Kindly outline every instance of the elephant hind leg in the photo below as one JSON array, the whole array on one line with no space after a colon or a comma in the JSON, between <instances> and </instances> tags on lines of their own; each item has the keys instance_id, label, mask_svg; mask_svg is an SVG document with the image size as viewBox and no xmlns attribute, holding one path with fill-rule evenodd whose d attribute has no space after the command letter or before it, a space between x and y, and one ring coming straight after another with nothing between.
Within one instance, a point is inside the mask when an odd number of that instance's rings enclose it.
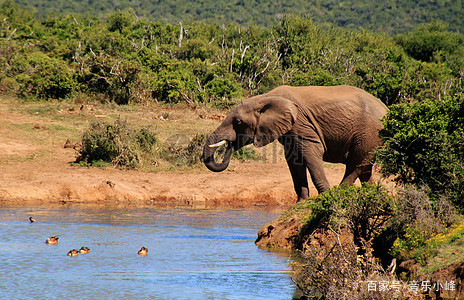
<instances>
[{"instance_id":1,"label":"elephant hind leg","mask_svg":"<svg viewBox=\"0 0 464 300\"><path fill-rule=\"evenodd\" d=\"M358 177L358 172L355 166L346 165L346 168L344 176L340 184L342 185L344 184L349 185L353 185L354 183Z\"/></svg>"},{"instance_id":2,"label":"elephant hind leg","mask_svg":"<svg viewBox=\"0 0 464 300\"><path fill-rule=\"evenodd\" d=\"M373 165L371 164L367 165L365 165L360 167L361 171L361 174L358 176L361 182L367 182L371 184L373 183L372 173Z\"/></svg>"},{"instance_id":3,"label":"elephant hind leg","mask_svg":"<svg viewBox=\"0 0 464 300\"><path fill-rule=\"evenodd\" d=\"M346 166L346 170L343 178L341 184L345 184L350 185L354 184L354 183L358 177L359 178L361 182L367 182L371 183L372 178L372 164L364 164L360 165L352 164L347 164Z\"/></svg>"}]
</instances>

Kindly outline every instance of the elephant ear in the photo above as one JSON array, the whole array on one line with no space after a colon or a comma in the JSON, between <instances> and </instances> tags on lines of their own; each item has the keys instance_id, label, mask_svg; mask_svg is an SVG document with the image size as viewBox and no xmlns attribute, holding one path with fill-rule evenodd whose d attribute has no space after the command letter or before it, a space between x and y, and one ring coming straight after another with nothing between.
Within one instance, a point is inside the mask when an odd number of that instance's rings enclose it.
<instances>
[{"instance_id":1,"label":"elephant ear","mask_svg":"<svg viewBox=\"0 0 464 300\"><path fill-rule=\"evenodd\" d=\"M258 106L259 108L258 113L259 115L258 122L255 134L254 142L253 142L256 147L261 147L270 143L280 136L288 132L293 126L296 120L298 113L297 105L293 102L285 98L273 96L275 97L268 97L258 100L260 102Z\"/></svg>"}]
</instances>

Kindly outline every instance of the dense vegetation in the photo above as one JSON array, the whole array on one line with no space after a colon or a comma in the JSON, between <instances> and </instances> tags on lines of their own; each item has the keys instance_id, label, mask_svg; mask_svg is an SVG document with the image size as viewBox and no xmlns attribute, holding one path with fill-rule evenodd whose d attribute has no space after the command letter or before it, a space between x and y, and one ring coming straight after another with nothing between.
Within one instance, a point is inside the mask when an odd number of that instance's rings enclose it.
<instances>
[{"instance_id":1,"label":"dense vegetation","mask_svg":"<svg viewBox=\"0 0 464 300\"><path fill-rule=\"evenodd\" d=\"M0 27L0 89L4 92L14 94L24 98L33 97L44 99L89 98L113 101L119 104L156 100L168 102L186 102L192 105L200 103L226 107L233 103L234 99L267 91L278 85L323 85L348 84L364 88L389 104L415 100L442 98L462 89L462 76L464 68L464 35L448 31L448 25L438 22L422 25L412 31L391 37L384 34L322 27L308 18L285 17L275 26L267 29L254 26L243 27L231 24L222 27L212 24L195 23L174 25L136 17L132 11L116 12L103 19L75 15L51 16L40 22L32 13L17 6L10 0L0 5L0 16L3 21Z\"/></svg>"},{"instance_id":2,"label":"dense vegetation","mask_svg":"<svg viewBox=\"0 0 464 300\"><path fill-rule=\"evenodd\" d=\"M252 24L264 25L270 27L276 24L278 19L287 14L304 14L313 17L316 23L329 26L334 25L346 28L363 28L375 31L394 33L409 31L417 24L437 20L448 21L452 26L452 30L464 32L464 23L463 12L464 2L460 0L437 0L433 1L423 0L418 1L398 0L393 1L353 0L338 1L328 0L310 0L306 1L290 0L273 1L269 0L246 0L229 1L219 0L189 1L171 0L167 1L127 0L112 1L108 0L99 1L85 0L74 1L64 0L53 1L37 0L15 0L20 5L34 8L37 14L43 17L52 13L84 13L99 16L106 16L118 9L123 10L132 8L137 15L156 20L166 21L174 24L179 22L190 23L194 21L204 21L220 25L234 22L247 25Z\"/></svg>"},{"instance_id":3,"label":"dense vegetation","mask_svg":"<svg viewBox=\"0 0 464 300\"><path fill-rule=\"evenodd\" d=\"M413 292L407 283L421 277L430 281L431 272L448 265L463 263L461 258L449 254L460 250L464 241L464 223L455 212L452 205L443 197L439 202L431 201L424 189L419 190L409 187L397 190L397 195L392 195L379 185L364 184L360 186L338 186L308 201L298 203L282 218L281 222L298 219L301 225L296 247L300 249L300 259L292 265L295 272L292 278L307 299L429 299L428 291ZM368 289L369 282L388 282L388 288L373 291ZM401 267L401 261L409 261L412 268ZM458 298L462 296L453 292L452 296ZM454 280L450 276L446 280Z\"/></svg>"}]
</instances>

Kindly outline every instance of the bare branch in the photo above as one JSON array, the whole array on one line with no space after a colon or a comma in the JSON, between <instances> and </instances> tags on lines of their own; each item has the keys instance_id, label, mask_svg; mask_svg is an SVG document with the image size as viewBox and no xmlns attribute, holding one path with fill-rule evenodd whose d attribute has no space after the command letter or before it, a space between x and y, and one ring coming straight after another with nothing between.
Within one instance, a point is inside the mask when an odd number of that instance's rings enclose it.
<instances>
[{"instance_id":1,"label":"bare branch","mask_svg":"<svg viewBox=\"0 0 464 300\"><path fill-rule=\"evenodd\" d=\"M178 42L178 47L180 48L182 44L183 36L183 27L182 22L179 22L180 26L180 32Z\"/></svg>"},{"instance_id":2,"label":"bare branch","mask_svg":"<svg viewBox=\"0 0 464 300\"><path fill-rule=\"evenodd\" d=\"M12 38L15 33L16 33L17 29L15 28L14 30L7 39L8 41Z\"/></svg>"}]
</instances>

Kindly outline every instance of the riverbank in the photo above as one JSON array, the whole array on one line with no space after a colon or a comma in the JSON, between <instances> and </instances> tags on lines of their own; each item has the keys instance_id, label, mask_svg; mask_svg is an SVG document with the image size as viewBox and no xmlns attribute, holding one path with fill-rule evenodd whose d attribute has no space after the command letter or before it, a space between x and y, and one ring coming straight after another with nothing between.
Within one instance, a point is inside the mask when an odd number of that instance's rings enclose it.
<instances>
[{"instance_id":1,"label":"riverbank","mask_svg":"<svg viewBox=\"0 0 464 300\"><path fill-rule=\"evenodd\" d=\"M401 241L400 229L395 225L405 213L403 205L400 215L392 209L393 198L375 186L352 187L345 186L334 188L320 196L309 201L299 202L260 229L256 243L259 248L274 251L297 251L299 258L292 264L294 281L307 298L340 299L415 299L464 299L464 260L462 254L462 246L464 242L464 220L457 216L454 224L431 237L427 241L436 241L427 245L419 242L404 247L406 253L400 254L395 249ZM358 230L364 225L368 227L367 235ZM406 203L406 197L398 200ZM425 214L425 210L421 210L422 218ZM438 223L440 219L436 218L433 222Z\"/></svg>"}]
</instances>

